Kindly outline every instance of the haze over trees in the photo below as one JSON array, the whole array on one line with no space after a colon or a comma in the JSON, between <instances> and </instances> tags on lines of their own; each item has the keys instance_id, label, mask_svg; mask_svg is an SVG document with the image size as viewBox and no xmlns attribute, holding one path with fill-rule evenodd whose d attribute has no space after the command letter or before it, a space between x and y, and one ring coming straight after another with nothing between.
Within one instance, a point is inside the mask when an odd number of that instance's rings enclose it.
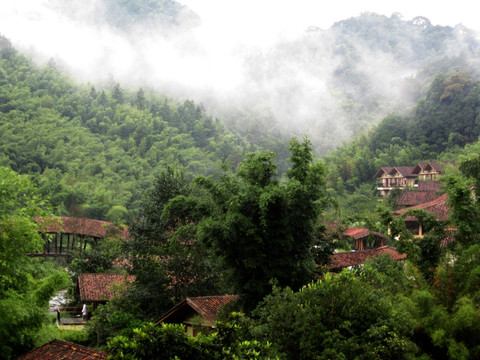
<instances>
[{"instance_id":1,"label":"haze over trees","mask_svg":"<svg viewBox=\"0 0 480 360\"><path fill-rule=\"evenodd\" d=\"M169 165L184 169L191 174L208 174L214 171L218 163L227 160L238 163L240 154L247 148L247 142L225 129L217 120L207 115L202 107L189 100L178 104L164 97L146 93L141 89L134 92L124 89L117 83L113 83L107 88L97 90L93 85L79 85L57 71L53 63L39 68L26 58L18 54L6 38L2 38L0 46L1 61L0 82L0 126L2 134L0 145L0 164L33 176L42 194L50 199L58 214L74 213L100 219L116 220L114 209L137 209L140 205L142 194L162 168ZM126 212L119 217L124 221L127 217Z\"/></svg>"},{"instance_id":2,"label":"haze over trees","mask_svg":"<svg viewBox=\"0 0 480 360\"><path fill-rule=\"evenodd\" d=\"M256 103L221 104L211 99L203 105L187 97L179 101L146 86L131 87L113 78L103 83L76 83L52 60L40 66L16 50L6 37L0 37L0 317L0 358L12 358L59 335L48 327L47 303L57 289L69 286L81 272L121 272L136 277L131 287L119 288L115 297L96 310L85 336L78 336L78 342L107 350L114 358L147 359L171 357L205 359L479 359L480 355L480 208L478 187L480 183L478 41L468 29L434 26L424 17L405 22L398 14L387 17L369 13L337 23L327 31L312 29L301 39L276 45L269 56L251 55L250 69ZM409 165L428 160L455 160L459 168L448 170L442 183L451 208L449 221L441 222L417 210L431 231L421 239L414 239L402 220L391 216L395 198L387 198L379 209L373 176L381 166ZM93 217L129 225L129 239L109 239L61 264L26 257L43 245L35 217L54 214ZM326 220L391 233L390 243L409 255L405 263L386 257L371 258L363 267L335 275L328 274L325 265L339 242L324 232ZM181 325L152 323L186 296L236 294L241 298L222 314L214 328L195 338L187 337ZM108 20L119 32L135 32L153 23L179 30L182 16L194 16L173 1L102 1L114 16ZM310 87L290 87L296 78L281 84L274 83L281 69L299 69L319 82L319 71L333 53L337 57L326 92L312 92ZM393 78L369 65L372 59L388 60ZM311 126L309 137L291 138L291 128L303 133L300 123ZM266 85L279 85L273 97L265 96ZM353 140L331 149L355 134ZM403 75L412 69L416 75Z\"/></svg>"}]
</instances>

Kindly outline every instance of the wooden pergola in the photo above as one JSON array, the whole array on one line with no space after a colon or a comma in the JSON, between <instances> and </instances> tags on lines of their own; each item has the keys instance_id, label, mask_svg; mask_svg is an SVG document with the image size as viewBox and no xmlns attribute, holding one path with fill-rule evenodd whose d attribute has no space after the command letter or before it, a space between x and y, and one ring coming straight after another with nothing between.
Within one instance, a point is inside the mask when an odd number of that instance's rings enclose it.
<instances>
[{"instance_id":1,"label":"wooden pergola","mask_svg":"<svg viewBox=\"0 0 480 360\"><path fill-rule=\"evenodd\" d=\"M85 251L89 240L93 240L93 244L97 243L100 239L117 236L126 237L127 231L123 228L109 222L93 219L69 217L62 217L58 218L36 218L37 222L41 224L39 230L42 234L44 241L43 252L27 254L32 257L69 257L72 251Z\"/></svg>"}]
</instances>

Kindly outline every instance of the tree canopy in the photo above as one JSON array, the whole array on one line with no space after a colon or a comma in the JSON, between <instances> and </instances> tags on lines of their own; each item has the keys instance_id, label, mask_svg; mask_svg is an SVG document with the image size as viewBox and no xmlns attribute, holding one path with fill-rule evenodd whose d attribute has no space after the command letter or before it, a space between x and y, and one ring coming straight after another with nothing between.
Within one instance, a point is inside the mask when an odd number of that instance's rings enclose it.
<instances>
[{"instance_id":1,"label":"tree canopy","mask_svg":"<svg viewBox=\"0 0 480 360\"><path fill-rule=\"evenodd\" d=\"M37 222L34 217L48 215L48 208L45 202L40 198L34 185L26 178L5 167L0 167L0 311L2 315L0 319L0 353L3 359L21 354L35 345L39 330L46 324L46 309L50 298L56 290L69 284L68 274L63 271L59 271L40 265L38 261L27 256L28 252L35 252L43 247L43 240L38 230L42 225Z\"/></svg>"},{"instance_id":2,"label":"tree canopy","mask_svg":"<svg viewBox=\"0 0 480 360\"><path fill-rule=\"evenodd\" d=\"M246 308L251 309L271 290L270 280L275 279L282 286L301 287L313 278L315 270L314 256L315 230L319 216L326 200L324 167L322 163L313 161L311 143L306 139L302 142L294 139L290 142L291 160L292 165L287 174L288 179L284 181L279 180L272 153L262 152L249 154L239 165L235 175L225 174L219 182L203 179L198 180L209 191L217 210L212 215L201 222L199 226L200 239L210 245L222 260L226 269L232 274L230 280L236 293L244 295Z\"/></svg>"}]
</instances>

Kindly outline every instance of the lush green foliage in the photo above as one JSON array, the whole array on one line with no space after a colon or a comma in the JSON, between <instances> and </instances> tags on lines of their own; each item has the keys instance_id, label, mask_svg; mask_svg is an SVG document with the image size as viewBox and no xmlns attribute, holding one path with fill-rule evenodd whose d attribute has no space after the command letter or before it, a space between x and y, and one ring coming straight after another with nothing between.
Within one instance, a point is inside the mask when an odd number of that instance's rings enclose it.
<instances>
[{"instance_id":1,"label":"lush green foliage","mask_svg":"<svg viewBox=\"0 0 480 360\"><path fill-rule=\"evenodd\" d=\"M245 143L224 129L217 120L206 115L202 107L188 100L179 105L166 98L139 89L136 93L125 90L114 82L99 90L89 85L78 85L58 72L53 63L40 68L24 57L18 55L5 38L0 38L0 145L0 165L8 166L18 172L30 174L38 186L42 195L50 200L57 214L71 214L103 219L126 221L128 217L124 210L139 209L143 193L167 165L185 169L188 173L208 175L214 171L218 162L229 159L235 163L245 148Z\"/></svg>"},{"instance_id":2,"label":"lush green foliage","mask_svg":"<svg viewBox=\"0 0 480 360\"><path fill-rule=\"evenodd\" d=\"M338 200L338 206L341 210L340 214L332 212L337 217L348 218L355 214L367 214L372 212L376 206L374 193L375 185L373 176L383 166L413 166L419 162L430 160L454 161L462 154L475 154L478 150L477 140L480 135L480 129L478 125L478 114L480 87L472 69L463 67L447 73L438 75L434 78L426 93L409 115L403 116L392 114L384 118L378 126L341 147L325 157L328 169L327 186L329 194ZM446 186L450 188L454 188L453 183ZM471 165L471 171L478 171Z\"/></svg>"},{"instance_id":3,"label":"lush green foliage","mask_svg":"<svg viewBox=\"0 0 480 360\"><path fill-rule=\"evenodd\" d=\"M196 240L196 225L202 216L208 215L208 210L201 204L200 199L196 197L192 185L182 172L168 168L165 172L158 176L152 188L146 193L143 207L136 216L130 228L131 239L126 240L124 248L128 255L128 260L131 265L129 272L134 275L136 279L135 283L124 296L142 311L143 318L153 320L159 317L175 303L182 300L187 296L195 296L213 294L219 292L219 286L218 282L219 274L216 263L202 243Z\"/></svg>"},{"instance_id":4,"label":"lush green foliage","mask_svg":"<svg viewBox=\"0 0 480 360\"><path fill-rule=\"evenodd\" d=\"M392 301L352 272L344 272L332 278L329 274L322 280L310 284L296 293L287 288L283 290L275 289L272 295L267 296L263 304L256 310L258 336L262 339L269 339L281 354L285 354L287 359L405 359L412 358L417 349L410 337L413 327L411 319L396 309Z\"/></svg>"},{"instance_id":5,"label":"lush green foliage","mask_svg":"<svg viewBox=\"0 0 480 360\"><path fill-rule=\"evenodd\" d=\"M36 343L37 332L46 324L46 309L50 298L60 287L66 287L69 283L68 274L64 271L57 270L42 264L38 261L27 256L27 252L33 252L41 248L43 244L42 238L38 231L38 224L33 217L47 214L46 205L38 196L35 186L24 176L20 176L8 168L0 167L0 314L0 353L3 358L9 358L20 354L33 347Z\"/></svg>"},{"instance_id":6,"label":"lush green foliage","mask_svg":"<svg viewBox=\"0 0 480 360\"><path fill-rule=\"evenodd\" d=\"M260 342L251 338L248 327L249 322L240 314L233 313L226 322L217 322L215 330L209 330L195 337L186 336L183 325L171 324L157 324L147 323L138 328L133 329L127 336L118 336L109 341L108 348L112 359L146 359L209 359L235 360L274 359L278 358L271 351L269 342Z\"/></svg>"},{"instance_id":7,"label":"lush green foliage","mask_svg":"<svg viewBox=\"0 0 480 360\"><path fill-rule=\"evenodd\" d=\"M315 242L315 227L326 198L324 190L324 167L322 163L313 163L311 143L307 139L301 143L294 138L290 143L292 167L286 172L289 179L285 184L279 181L272 153L263 152L250 154L241 162L235 175L225 174L219 182L214 182L208 179L198 179L209 191L216 208L211 216L201 222L199 232L201 241L209 244L220 258L231 275L229 283L233 284L235 292L244 296L246 309L251 309L271 290L270 280L275 279L283 286L300 287L313 278L315 268L313 246Z\"/></svg>"}]
</instances>

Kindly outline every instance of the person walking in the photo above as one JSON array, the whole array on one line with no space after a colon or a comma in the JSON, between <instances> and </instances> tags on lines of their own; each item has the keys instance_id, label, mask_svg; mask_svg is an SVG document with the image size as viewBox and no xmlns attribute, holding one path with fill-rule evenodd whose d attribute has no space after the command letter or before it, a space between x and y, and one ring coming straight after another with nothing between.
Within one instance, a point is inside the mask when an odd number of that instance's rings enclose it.
<instances>
[{"instance_id":1,"label":"person walking","mask_svg":"<svg viewBox=\"0 0 480 360\"><path fill-rule=\"evenodd\" d=\"M84 321L87 321L88 317L88 312L86 304L83 304L82 313L82 317Z\"/></svg>"}]
</instances>

